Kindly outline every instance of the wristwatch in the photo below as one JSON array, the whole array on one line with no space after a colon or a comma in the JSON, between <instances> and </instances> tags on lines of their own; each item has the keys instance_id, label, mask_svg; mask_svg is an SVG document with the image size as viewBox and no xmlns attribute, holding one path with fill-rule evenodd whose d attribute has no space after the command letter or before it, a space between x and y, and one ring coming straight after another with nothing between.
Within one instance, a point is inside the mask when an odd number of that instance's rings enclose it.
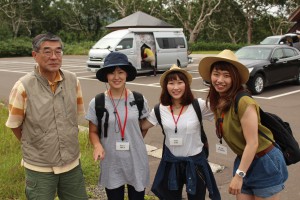
<instances>
[{"instance_id":1,"label":"wristwatch","mask_svg":"<svg viewBox=\"0 0 300 200\"><path fill-rule=\"evenodd\" d=\"M245 172L238 169L237 168L236 173L237 175L243 178L247 175L246 174Z\"/></svg>"}]
</instances>

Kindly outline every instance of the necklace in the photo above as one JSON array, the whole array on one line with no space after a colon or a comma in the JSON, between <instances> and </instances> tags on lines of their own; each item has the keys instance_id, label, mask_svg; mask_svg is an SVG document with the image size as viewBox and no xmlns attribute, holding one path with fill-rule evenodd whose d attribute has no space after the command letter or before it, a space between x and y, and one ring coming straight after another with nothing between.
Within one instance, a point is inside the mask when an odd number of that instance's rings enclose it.
<instances>
[{"instance_id":1,"label":"necklace","mask_svg":"<svg viewBox=\"0 0 300 200\"><path fill-rule=\"evenodd\" d=\"M116 110L115 109L117 108L120 101L122 97L123 93L125 89L125 87L124 87L120 96L115 107L114 112L115 114ZM111 88L109 91L109 95L112 103L114 100L114 99L112 95Z\"/></svg>"},{"instance_id":2,"label":"necklace","mask_svg":"<svg viewBox=\"0 0 300 200\"><path fill-rule=\"evenodd\" d=\"M118 133L119 133L120 129L121 131L120 127L120 123L118 123L117 112L117 108L120 101L122 97L123 93L125 89L125 87L124 87L120 96L118 100L116 105L115 106L114 98L113 98L111 90L107 90L109 91L107 92L111 102L114 108L114 111L113 111L115 118L115 132ZM126 103L127 99L125 99L125 105L126 107ZM118 128L117 130L116 124L118 124ZM126 93L127 95L127 91L126 89Z\"/></svg>"}]
</instances>

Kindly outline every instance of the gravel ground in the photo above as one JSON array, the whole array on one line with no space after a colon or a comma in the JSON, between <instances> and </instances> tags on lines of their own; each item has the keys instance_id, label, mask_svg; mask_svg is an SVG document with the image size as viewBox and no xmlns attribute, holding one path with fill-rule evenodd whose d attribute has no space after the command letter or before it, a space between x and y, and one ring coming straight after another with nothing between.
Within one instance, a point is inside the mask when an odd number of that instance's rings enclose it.
<instances>
[{"instance_id":1,"label":"gravel ground","mask_svg":"<svg viewBox=\"0 0 300 200\"><path fill-rule=\"evenodd\" d=\"M93 198L88 199L90 200L107 200L107 198L105 190L103 187L94 186L91 186L87 187L87 193L91 195Z\"/></svg>"},{"instance_id":2,"label":"gravel ground","mask_svg":"<svg viewBox=\"0 0 300 200\"><path fill-rule=\"evenodd\" d=\"M87 191L89 195L93 197L93 198L88 199L90 200L107 200L107 196L106 195L105 189L103 187L93 186L95 185L87 187ZM144 199L153 200L157 200L157 198L155 196L147 195L147 198ZM127 196L127 192L125 189L125 196Z\"/></svg>"}]
</instances>

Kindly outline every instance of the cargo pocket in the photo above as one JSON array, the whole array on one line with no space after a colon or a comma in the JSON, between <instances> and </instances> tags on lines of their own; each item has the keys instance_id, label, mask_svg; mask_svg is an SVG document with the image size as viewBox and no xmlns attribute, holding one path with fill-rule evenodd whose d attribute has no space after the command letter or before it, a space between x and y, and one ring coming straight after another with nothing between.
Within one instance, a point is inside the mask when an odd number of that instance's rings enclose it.
<instances>
[{"instance_id":1,"label":"cargo pocket","mask_svg":"<svg viewBox=\"0 0 300 200\"><path fill-rule=\"evenodd\" d=\"M29 178L26 178L25 183L25 194L27 199L33 200L37 199L36 187L37 185L36 181Z\"/></svg>"}]
</instances>

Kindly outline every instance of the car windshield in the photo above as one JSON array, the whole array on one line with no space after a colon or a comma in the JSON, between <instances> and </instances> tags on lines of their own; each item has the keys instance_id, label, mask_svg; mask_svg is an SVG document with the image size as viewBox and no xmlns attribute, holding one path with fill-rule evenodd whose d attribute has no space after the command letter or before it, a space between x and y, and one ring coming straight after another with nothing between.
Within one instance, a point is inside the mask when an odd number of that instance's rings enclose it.
<instances>
[{"instance_id":1,"label":"car windshield","mask_svg":"<svg viewBox=\"0 0 300 200\"><path fill-rule=\"evenodd\" d=\"M120 39L112 38L103 38L97 42L93 47L93 48L98 49L103 49L114 48L120 41Z\"/></svg>"},{"instance_id":2,"label":"car windshield","mask_svg":"<svg viewBox=\"0 0 300 200\"><path fill-rule=\"evenodd\" d=\"M280 39L281 38L275 37L269 37L265 38L262 42L259 43L262 44L268 44L266 45L271 44L278 44Z\"/></svg>"},{"instance_id":3,"label":"car windshield","mask_svg":"<svg viewBox=\"0 0 300 200\"><path fill-rule=\"evenodd\" d=\"M240 59L244 59L261 60L267 60L269 58L272 51L272 49L268 48L249 48L245 47L240 49L235 53L239 60Z\"/></svg>"}]
</instances>

